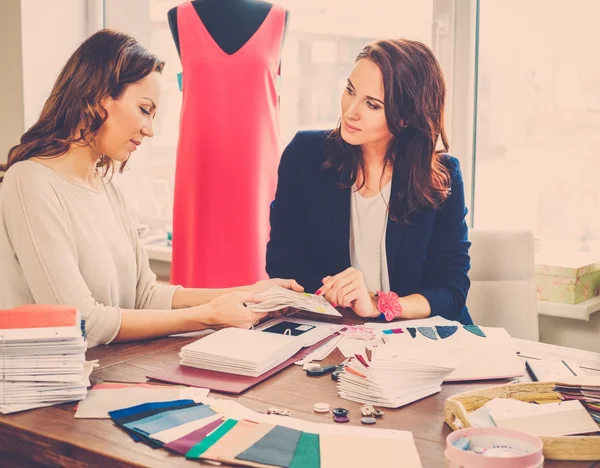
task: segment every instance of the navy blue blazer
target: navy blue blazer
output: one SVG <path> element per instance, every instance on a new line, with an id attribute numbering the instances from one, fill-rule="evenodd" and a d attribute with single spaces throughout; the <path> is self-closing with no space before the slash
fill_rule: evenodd
<path id="1" fill-rule="evenodd" d="M 297 134 L 285 150 L 280 161 L 276 196 L 271 206 L 270 218 L 271 232 L 266 255 L 266 268 L 270 277 L 293 278 L 309 292 L 314 292 L 322 286 L 322 278 L 340 273 L 350 266 L 350 188 L 341 190 L 338 186 L 344 176 L 335 170 L 322 170 L 328 131 L 304 131 Z M 431 209 L 411 216 L 409 225 L 403 225 L 388 219 L 386 238 L 386 250 L 391 289 L 401 297 L 416 293 L 424 296 L 430 304 L 432 316 L 437 315 L 466 324 L 473 323 L 465 305 L 470 283 L 468 272 L 470 266 L 468 233 L 463 182 L 458 160 L 447 154 L 442 161 L 449 170 L 452 182 L 451 193 L 439 210 Z M 399 183 L 395 174 L 392 178 L 392 195 Z"/>

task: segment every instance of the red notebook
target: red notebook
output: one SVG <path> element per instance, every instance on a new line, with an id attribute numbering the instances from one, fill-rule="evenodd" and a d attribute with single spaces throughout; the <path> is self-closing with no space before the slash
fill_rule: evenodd
<path id="1" fill-rule="evenodd" d="M 52 305 L 25 305 L 10 309 L 0 309 L 0 330 L 19 329 L 42 328 L 71 327 L 77 324 L 77 309 L 72 307 Z"/>
<path id="2" fill-rule="evenodd" d="M 327 337 L 313 345 L 302 349 L 293 356 L 272 369 L 257 377 L 251 377 L 219 372 L 205 370 L 176 364 L 165 367 L 147 376 L 147 378 L 170 383 L 205 388 L 219 392 L 233 394 L 240 394 L 275 374 L 291 365 L 295 362 L 305 357 L 311 352 L 334 338 L 338 334 L 334 334 Z"/>

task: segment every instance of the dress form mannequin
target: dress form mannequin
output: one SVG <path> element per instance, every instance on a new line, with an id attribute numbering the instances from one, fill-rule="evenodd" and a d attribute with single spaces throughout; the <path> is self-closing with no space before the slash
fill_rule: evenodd
<path id="1" fill-rule="evenodd" d="M 287 13 L 282 7 L 257 0 L 198 0 L 181 4 L 168 12 L 169 24 L 183 65 L 183 100 L 177 156 L 173 221 L 173 254 L 171 282 L 188 287 L 233 287 L 267 278 L 265 270 L 266 245 L 269 237 L 269 207 L 274 197 L 277 180 L 277 169 L 281 150 L 279 137 L 278 100 L 276 84 Z"/>
<path id="2" fill-rule="evenodd" d="M 230 55 L 238 51 L 253 35 L 263 22 L 273 5 L 264 1 L 250 0 L 195 0 L 191 2 L 198 15 L 215 41 L 224 52 Z M 168 21 L 177 50 L 180 55 L 179 37 L 177 19 L 177 6 L 168 11 Z M 286 26 L 289 14 L 286 10 Z"/>

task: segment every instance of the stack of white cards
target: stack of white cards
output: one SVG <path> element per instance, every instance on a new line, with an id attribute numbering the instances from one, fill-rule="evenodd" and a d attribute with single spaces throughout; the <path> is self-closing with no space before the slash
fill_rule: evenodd
<path id="1" fill-rule="evenodd" d="M 85 398 L 93 363 L 85 363 L 86 342 L 83 335 L 81 318 L 77 309 L 62 307 L 33 305 L 7 310 L 0 310 L 0 412 L 4 414 L 66 402 L 80 400 Z"/>
<path id="2" fill-rule="evenodd" d="M 456 363 L 439 355 L 434 357 L 409 356 L 401 354 L 377 356 L 374 352 L 371 360 L 367 361 L 363 355 L 360 360 L 356 357 L 347 363 L 338 380 L 338 393 L 340 397 L 349 400 L 383 407 L 394 408 L 400 407 L 433 394 L 440 392 L 443 379 L 456 369 Z"/>
<path id="3" fill-rule="evenodd" d="M 268 312 L 277 311 L 285 308 L 289 308 L 302 310 L 325 316 L 338 317 L 343 317 L 324 297 L 312 294 L 296 292 L 279 286 L 275 286 L 262 293 L 257 295 L 264 300 L 259 303 L 247 303 L 255 312 Z"/>
<path id="4" fill-rule="evenodd" d="M 303 342 L 296 337 L 292 335 L 261 332 L 253 330 L 233 328 L 225 328 L 183 347 L 180 354 L 180 365 L 208 370 L 252 377 L 257 377 L 290 358 L 303 347 Z"/>

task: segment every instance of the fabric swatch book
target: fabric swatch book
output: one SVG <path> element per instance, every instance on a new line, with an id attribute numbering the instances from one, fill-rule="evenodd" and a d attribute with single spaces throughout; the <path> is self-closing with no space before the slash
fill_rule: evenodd
<path id="1" fill-rule="evenodd" d="M 257 377 L 244 376 L 228 373 L 207 370 L 175 364 L 169 365 L 155 371 L 147 376 L 147 378 L 168 383 L 200 387 L 224 393 L 235 394 L 240 394 L 293 364 L 296 361 L 302 359 L 334 338 L 334 335 L 330 335 L 312 346 L 302 348 L 298 353 Z"/>
<path id="2" fill-rule="evenodd" d="M 312 294 L 296 292 L 279 286 L 273 286 L 266 291 L 257 295 L 264 300 L 259 303 L 247 303 L 255 312 L 269 312 L 273 316 L 277 316 L 281 314 L 323 321 L 339 323 L 343 322 L 343 316 L 323 297 Z"/>
<path id="3" fill-rule="evenodd" d="M 191 400 L 180 400 L 158 403 L 147 403 L 110 412 L 111 420 L 136 440 L 145 443 L 154 448 L 162 448 L 188 459 L 259 468 L 327 468 L 376 466 L 380 468 L 389 468 L 401 466 L 405 468 L 421 468 L 421 463 L 412 433 L 405 431 L 339 425 L 332 423 L 316 423 L 294 418 L 254 412 L 233 400 L 206 398 L 201 402 L 190 404 Z"/>
<path id="4" fill-rule="evenodd" d="M 0 311 L 0 340 L 2 344 L 0 351 L 0 373 L 2 371 L 0 412 L 4 414 L 71 401 L 81 400 L 86 396 L 89 378 L 95 363 L 86 363 L 85 358 L 86 345 L 80 314 L 75 308 L 55 306 L 31 305 Z"/>
<path id="5" fill-rule="evenodd" d="M 413 355 L 381 352 L 381 347 L 377 347 L 372 352 L 371 361 L 360 355 L 348 362 L 338 379 L 338 395 L 342 398 L 353 401 L 391 408 L 397 408 L 441 391 L 442 380 L 455 370 L 457 364 L 440 354 L 436 356 Z"/>
<path id="6" fill-rule="evenodd" d="M 586 409 L 594 421 L 600 426 L 600 376 L 580 376 L 576 377 L 571 377 L 557 381 L 554 390 L 560 393 L 560 398 L 565 401 L 579 400 Z"/>
<path id="7" fill-rule="evenodd" d="M 180 364 L 184 366 L 251 377 L 257 377 L 285 361 L 295 354 L 303 347 L 303 343 L 296 336 L 285 334 L 259 332 L 254 330 L 235 328 L 225 328 L 183 347 L 180 354 L 181 359 Z"/>

